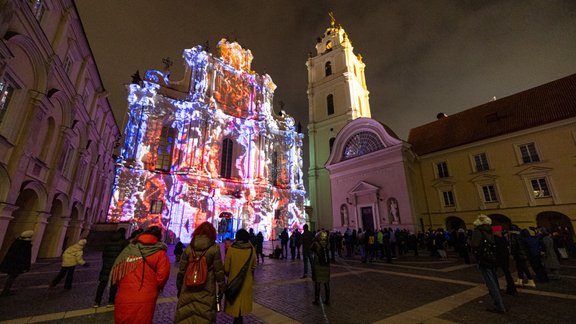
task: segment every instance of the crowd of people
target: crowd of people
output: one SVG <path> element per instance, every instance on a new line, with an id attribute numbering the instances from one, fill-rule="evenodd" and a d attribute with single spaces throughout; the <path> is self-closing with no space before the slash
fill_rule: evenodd
<path id="1" fill-rule="evenodd" d="M 314 285 L 314 305 L 330 304 L 330 265 L 338 258 L 360 258 L 362 262 L 373 262 L 377 259 L 391 263 L 400 256 L 410 254 L 418 256 L 420 251 L 427 251 L 430 257 L 447 258 L 447 250 L 452 250 L 466 263 L 476 262 L 495 305 L 490 311 L 503 313 L 507 311 L 500 293 L 496 271 L 501 270 L 506 278 L 506 294 L 517 294 L 516 287 L 534 287 L 539 283 L 560 279 L 560 260 L 575 254 L 573 238 L 568 229 L 558 227 L 551 231 L 545 228 L 521 229 L 513 224 L 505 228 L 492 222 L 488 216 L 479 215 L 472 230 L 457 229 L 450 231 L 439 229 L 416 233 L 403 229 L 383 228 L 379 230 L 346 229 L 344 233 L 324 230 L 310 231 L 307 224 L 303 226 L 303 231 L 295 227 L 290 233 L 286 227 L 278 236 L 280 245 L 273 244 L 273 250 L 269 258 L 303 260 L 303 279 L 311 275 Z M 224 257 L 217 241 L 217 231 L 211 223 L 204 222 L 194 230 L 192 242 L 187 246 L 178 241 L 173 251 L 179 267 L 177 277 L 178 300 L 174 323 L 215 323 L 217 314 L 224 299 L 223 310 L 234 318 L 234 323 L 243 323 L 243 317 L 252 312 L 254 270 L 258 263 L 264 262 L 263 244 L 264 240 L 262 232 L 240 229 L 236 232 L 234 241 L 227 239 L 224 243 Z M 170 266 L 166 245 L 162 242 L 162 229 L 153 226 L 145 230 L 135 230 L 127 240 L 123 227 L 114 233 L 102 251 L 102 264 L 93 307 L 100 307 L 105 289 L 109 287 L 108 306 L 115 306 L 115 323 L 152 323 L 157 299 L 169 278 Z M 0 266 L 0 271 L 9 274 L 1 295 L 11 295 L 11 287 L 17 276 L 30 270 L 33 231 L 24 231 L 12 245 Z M 48 286 L 54 288 L 65 278 L 64 289 L 72 289 L 75 266 L 88 266 L 82 255 L 88 241 L 82 238 L 63 252 L 60 271 Z M 188 284 L 190 269 L 200 263 L 202 257 L 205 264 L 201 285 Z M 510 270 L 510 260 L 513 260 L 517 275 L 515 280 Z"/>

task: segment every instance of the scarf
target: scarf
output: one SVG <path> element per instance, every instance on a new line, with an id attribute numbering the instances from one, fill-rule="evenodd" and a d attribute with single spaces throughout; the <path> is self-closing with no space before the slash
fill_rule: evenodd
<path id="1" fill-rule="evenodd" d="M 120 254 L 115 261 L 111 271 L 110 282 L 112 284 L 117 284 L 126 275 L 134 271 L 140 265 L 144 266 L 145 258 L 161 250 L 167 251 L 167 248 L 165 244 L 161 242 L 157 242 L 151 245 L 142 244 L 141 242 L 136 242 L 128 245 Z"/>

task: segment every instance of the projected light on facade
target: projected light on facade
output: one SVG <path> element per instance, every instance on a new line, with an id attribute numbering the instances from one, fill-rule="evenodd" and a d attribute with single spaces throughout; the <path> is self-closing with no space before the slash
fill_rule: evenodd
<path id="1" fill-rule="evenodd" d="M 283 113 L 276 115 L 272 109 L 273 94 L 276 86 L 267 74 L 261 76 L 250 70 L 252 54 L 235 42 L 230 43 L 224 39 L 218 43 L 219 57 L 215 57 L 198 46 L 184 51 L 185 68 L 184 79 L 171 82 L 168 72 L 149 70 L 140 84 L 131 84 L 128 89 L 129 117 L 125 131 L 125 141 L 117 164 L 116 177 L 108 218 L 108 222 L 129 222 L 138 227 L 161 226 L 172 239 L 179 238 L 184 242 L 189 242 L 194 228 L 204 221 L 210 221 L 219 231 L 219 237 L 229 236 L 239 228 L 252 228 L 263 233 L 267 239 L 275 238 L 282 228 L 302 227 L 305 222 L 304 203 L 305 194 L 302 177 L 302 134 L 297 132 L 293 118 Z"/>

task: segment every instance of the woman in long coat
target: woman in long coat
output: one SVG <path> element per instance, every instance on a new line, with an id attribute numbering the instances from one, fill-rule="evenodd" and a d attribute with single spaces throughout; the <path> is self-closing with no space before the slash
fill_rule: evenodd
<path id="1" fill-rule="evenodd" d="M 216 323 L 216 303 L 217 285 L 220 296 L 224 287 L 224 271 L 219 244 L 215 244 L 216 235 L 216 231 L 212 224 L 208 222 L 204 222 L 197 227 L 193 234 L 193 240 L 184 251 L 180 262 L 179 271 L 177 277 L 178 301 L 175 319 L 174 323 Z M 187 287 L 185 283 L 185 275 L 192 253 L 192 249 L 198 257 L 203 253 L 209 270 L 205 285 L 197 287 Z"/>
<path id="2" fill-rule="evenodd" d="M 324 304 L 330 304 L 330 260 L 328 252 L 330 248 L 328 231 L 323 230 L 317 233 L 310 249 L 314 255 L 312 269 L 312 279 L 315 284 L 315 297 L 314 304 L 318 306 L 320 299 L 320 294 L 321 284 L 324 284 L 325 295 Z"/>
<path id="3" fill-rule="evenodd" d="M 170 265 L 166 250 L 166 245 L 161 242 L 162 232 L 160 228 L 153 226 L 138 236 L 133 243 L 127 246 L 116 259 L 111 271 L 111 284 L 118 284 L 118 294 L 115 300 L 115 309 L 114 316 L 116 324 L 127 323 L 141 324 L 152 323 L 158 294 L 164 287 L 170 275 Z"/>
<path id="4" fill-rule="evenodd" d="M 252 312 L 253 294 L 253 273 L 256 267 L 256 253 L 253 246 L 249 241 L 249 233 L 243 229 L 239 229 L 236 234 L 236 240 L 228 250 L 225 257 L 224 270 L 228 278 L 229 283 L 237 276 L 241 269 L 247 261 L 249 266 L 240 293 L 234 301 L 226 300 L 225 311 L 227 314 L 234 317 L 234 323 L 243 323 L 242 316 L 246 315 Z"/>

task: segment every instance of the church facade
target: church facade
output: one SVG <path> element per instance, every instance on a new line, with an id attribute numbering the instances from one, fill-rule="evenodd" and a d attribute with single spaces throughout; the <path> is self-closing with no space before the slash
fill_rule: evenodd
<path id="1" fill-rule="evenodd" d="M 219 57 L 212 55 L 199 46 L 184 51 L 185 71 L 183 80 L 172 81 L 167 71 L 148 70 L 143 80 L 136 79 L 128 88 L 129 118 L 125 131 L 125 140 L 118 166 L 108 218 L 112 222 L 130 222 L 136 227 L 161 226 L 171 238 L 189 242 L 194 228 L 204 221 L 211 222 L 218 230 L 220 238 L 229 237 L 239 228 L 250 228 L 263 233 L 266 239 L 274 239 L 282 228 L 302 227 L 306 220 L 304 205 L 305 194 L 302 170 L 302 134 L 298 132 L 293 118 L 282 111 L 276 115 L 272 106 L 275 85 L 269 75 L 259 75 L 249 69 L 253 55 L 237 43 L 223 40 L 218 43 Z"/>

